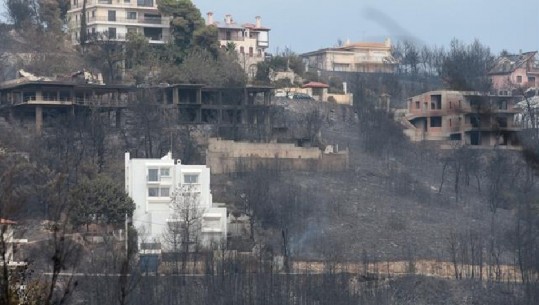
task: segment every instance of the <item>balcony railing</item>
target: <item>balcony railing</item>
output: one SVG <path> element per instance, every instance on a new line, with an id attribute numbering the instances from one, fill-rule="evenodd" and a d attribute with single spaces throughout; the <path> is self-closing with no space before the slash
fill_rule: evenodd
<path id="1" fill-rule="evenodd" d="M 168 26 L 169 22 L 169 18 L 153 17 L 141 17 L 134 19 L 124 17 L 120 17 L 116 16 L 116 17 L 113 21 L 106 16 L 98 16 L 94 17 L 89 17 L 88 23 L 96 22 L 100 22 L 123 23 L 142 24 L 155 25 Z"/>

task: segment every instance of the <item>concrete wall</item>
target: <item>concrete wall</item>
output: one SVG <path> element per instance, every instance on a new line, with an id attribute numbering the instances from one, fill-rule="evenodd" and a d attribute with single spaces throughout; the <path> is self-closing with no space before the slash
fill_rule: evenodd
<path id="1" fill-rule="evenodd" d="M 339 104 L 348 105 L 352 105 L 353 103 L 353 94 L 350 93 L 346 94 L 334 94 L 328 93 L 325 99 L 325 101 L 329 100 L 331 96 L 333 98 L 335 103 Z"/>
<path id="2" fill-rule="evenodd" d="M 221 174 L 247 171 L 255 169 L 260 166 L 269 167 L 284 170 L 328 171 L 338 171 L 345 170 L 348 166 L 348 151 L 325 154 L 320 149 L 315 147 L 311 148 L 298 147 L 293 144 L 269 143 L 254 143 L 238 142 L 216 139 L 210 139 L 208 149 L 206 155 L 206 163 L 211 169 L 213 174 Z"/>

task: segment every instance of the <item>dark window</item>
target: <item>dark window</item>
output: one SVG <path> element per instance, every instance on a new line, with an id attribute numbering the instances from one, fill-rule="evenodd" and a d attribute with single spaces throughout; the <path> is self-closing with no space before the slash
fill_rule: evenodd
<path id="1" fill-rule="evenodd" d="M 442 118 L 438 116 L 439 117 L 431 117 L 430 120 L 430 127 L 442 127 Z"/>
<path id="2" fill-rule="evenodd" d="M 535 79 L 536 81 L 535 77 L 528 77 L 528 82 L 532 85 L 536 84 L 535 83 Z"/>
<path id="3" fill-rule="evenodd" d="M 240 53 L 243 54 L 244 54 L 245 51 L 243 46 L 241 46 L 240 49 Z"/>
<path id="4" fill-rule="evenodd" d="M 431 109 L 435 110 L 439 110 L 442 109 L 441 104 L 442 103 L 441 99 L 442 99 L 441 95 L 431 95 Z"/>
<path id="5" fill-rule="evenodd" d="M 254 53 L 253 47 L 249 47 L 249 56 L 252 57 L 253 57 L 253 51 Z"/>
<path id="6" fill-rule="evenodd" d="M 153 0 L 137 0 L 137 6 L 150 7 L 154 6 L 153 5 Z"/>
<path id="7" fill-rule="evenodd" d="M 127 12 L 127 19 L 136 19 L 137 17 L 137 13 L 135 12 Z"/>
<path id="8" fill-rule="evenodd" d="M 516 80 L 518 84 L 519 83 L 522 83 L 522 76 L 517 76 Z"/>
<path id="9" fill-rule="evenodd" d="M 507 110 L 507 101 L 500 101 L 498 104 L 498 108 L 501 110 Z"/>
<path id="10" fill-rule="evenodd" d="M 450 136 L 450 140 L 459 140 L 460 142 L 461 138 L 461 134 L 451 134 Z"/>
<path id="11" fill-rule="evenodd" d="M 501 128 L 507 128 L 508 124 L 507 117 L 499 117 L 497 118 L 498 126 Z"/>
<path id="12" fill-rule="evenodd" d="M 415 108 L 418 109 L 420 108 L 420 103 L 421 102 L 417 101 L 415 103 Z"/>
<path id="13" fill-rule="evenodd" d="M 109 28 L 108 29 L 108 38 L 111 39 L 116 39 L 116 28 L 111 28 L 113 27 Z"/>
<path id="14" fill-rule="evenodd" d="M 471 124 L 473 128 L 478 128 L 480 125 L 480 120 L 478 116 L 474 115 L 470 117 L 470 124 Z"/>
<path id="15" fill-rule="evenodd" d="M 109 10 L 108 13 L 108 21 L 116 21 L 116 11 L 113 10 Z"/>
<path id="16" fill-rule="evenodd" d="M 470 144 L 473 145 L 480 145 L 480 132 L 476 131 L 474 131 L 470 133 Z"/>

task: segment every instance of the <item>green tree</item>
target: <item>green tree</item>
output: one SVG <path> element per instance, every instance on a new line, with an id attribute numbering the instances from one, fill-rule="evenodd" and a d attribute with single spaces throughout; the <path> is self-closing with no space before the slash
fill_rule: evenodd
<path id="1" fill-rule="evenodd" d="M 132 200 L 121 187 L 116 184 L 109 178 L 103 175 L 99 175 L 93 179 L 84 181 L 74 188 L 71 193 L 72 205 L 72 210 L 70 214 L 70 220 L 75 225 L 88 225 L 92 223 L 119 224 L 125 221 L 126 216 L 132 216 L 135 206 Z"/>
<path id="2" fill-rule="evenodd" d="M 181 62 L 183 58 L 187 53 L 189 49 L 197 46 L 201 48 L 205 48 L 213 52 L 218 49 L 217 36 L 217 31 L 215 27 L 211 26 L 207 27 L 198 8 L 189 0 L 159 0 L 158 5 L 159 11 L 165 16 L 171 16 L 170 27 L 171 34 L 173 38 L 172 42 L 177 54 L 175 58 L 177 62 Z"/>
<path id="3" fill-rule="evenodd" d="M 208 51 L 216 58 L 219 54 L 220 46 L 218 40 L 218 29 L 214 26 L 203 26 L 195 31 L 193 34 L 193 47 L 204 49 Z M 232 50 L 235 50 L 235 44 L 234 47 Z"/>
<path id="4" fill-rule="evenodd" d="M 153 83 L 152 79 L 156 77 L 156 72 L 160 62 L 160 57 L 162 54 L 163 49 L 156 47 L 152 47 L 146 37 L 140 33 L 127 33 L 127 41 L 125 49 L 126 55 L 125 57 L 126 61 L 126 70 L 133 78 L 137 84 L 146 83 Z"/>

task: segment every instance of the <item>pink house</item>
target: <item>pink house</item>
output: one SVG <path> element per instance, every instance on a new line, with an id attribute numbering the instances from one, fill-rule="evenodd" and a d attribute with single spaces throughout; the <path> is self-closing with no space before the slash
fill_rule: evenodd
<path id="1" fill-rule="evenodd" d="M 521 88 L 539 87 L 539 64 L 536 57 L 538 51 L 534 51 L 513 55 L 507 55 L 501 56 L 496 60 L 494 65 L 489 74 L 496 94 L 503 95 L 511 95 L 513 90 Z"/>

